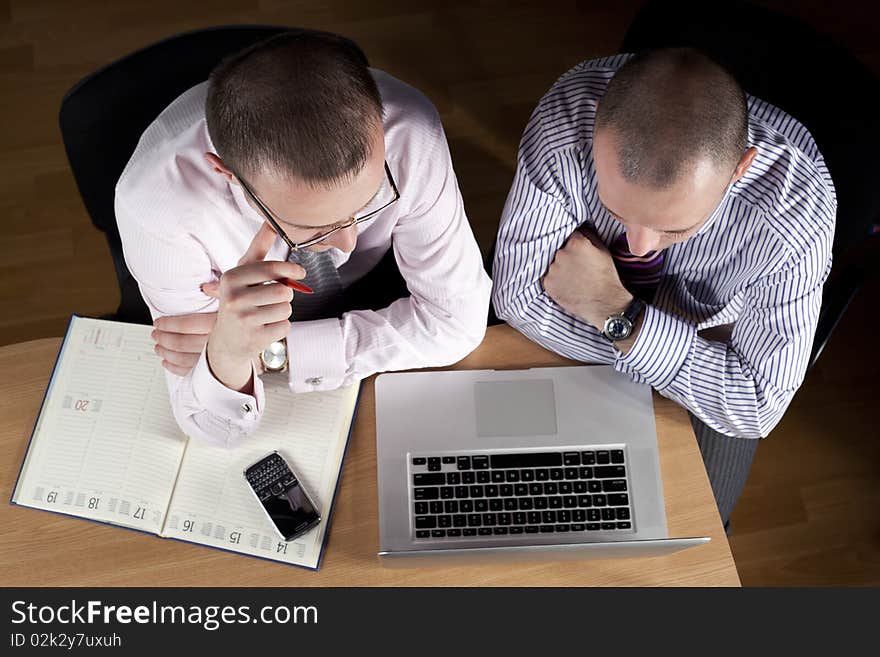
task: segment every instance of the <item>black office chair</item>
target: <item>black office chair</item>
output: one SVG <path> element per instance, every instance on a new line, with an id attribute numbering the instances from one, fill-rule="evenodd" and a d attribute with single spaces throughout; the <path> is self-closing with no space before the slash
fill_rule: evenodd
<path id="1" fill-rule="evenodd" d="M 135 282 L 125 264 L 114 212 L 115 185 L 144 131 L 165 107 L 186 90 L 208 78 L 210 72 L 225 56 L 283 31 L 315 32 L 303 29 L 258 25 L 241 25 L 203 29 L 176 35 L 128 55 L 81 80 L 64 96 L 60 111 L 60 126 L 65 147 L 77 185 L 92 222 L 107 238 L 120 286 L 121 300 L 116 312 L 107 318 L 149 325 L 151 317 Z M 355 43 L 345 40 L 366 64 L 367 58 Z"/>
<path id="2" fill-rule="evenodd" d="M 835 185 L 839 202 L 833 251 L 835 265 L 824 290 L 822 306 L 809 364 L 812 368 L 852 299 L 876 266 L 867 255 L 877 248 L 875 225 L 880 219 L 880 162 L 876 155 L 880 150 L 880 80 L 842 47 L 798 20 L 743 2 L 708 2 L 653 0 L 642 8 L 625 35 L 620 52 L 632 52 L 663 47 L 696 47 L 729 69 L 748 93 L 776 105 L 801 122 L 811 133 L 825 159 Z"/>

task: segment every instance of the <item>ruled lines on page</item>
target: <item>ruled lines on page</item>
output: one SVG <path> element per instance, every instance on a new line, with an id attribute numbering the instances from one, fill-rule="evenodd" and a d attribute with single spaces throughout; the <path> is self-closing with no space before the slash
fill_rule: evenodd
<path id="1" fill-rule="evenodd" d="M 161 363 L 154 353 L 150 327 L 74 317 L 32 441 L 14 500 L 20 504 L 113 523 L 157 533 L 161 530 L 186 441 L 172 417 Z"/>
<path id="2" fill-rule="evenodd" d="M 263 376 L 266 406 L 259 429 L 241 445 L 233 449 L 215 446 L 192 440 L 188 443 L 162 535 L 308 567 L 317 565 L 347 438 L 357 399 L 358 385 L 333 391 L 302 394 L 292 394 L 281 377 Z M 276 449 L 287 460 L 314 499 L 322 515 L 321 525 L 301 538 L 287 543 L 276 533 L 244 479 L 243 470 Z"/>

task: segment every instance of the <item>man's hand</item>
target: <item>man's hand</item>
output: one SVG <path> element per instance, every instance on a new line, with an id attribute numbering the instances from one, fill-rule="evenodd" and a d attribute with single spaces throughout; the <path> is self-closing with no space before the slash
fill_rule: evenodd
<path id="1" fill-rule="evenodd" d="M 206 344 L 217 319 L 217 312 L 160 317 L 155 320 L 152 336 L 157 343 L 154 350 L 162 359 L 163 368 L 178 376 L 186 376 L 195 366 Z M 219 296 L 219 291 L 208 296 Z M 219 282 L 213 285 L 219 286 Z"/>
<path id="2" fill-rule="evenodd" d="M 213 375 L 227 387 L 242 392 L 251 393 L 253 388 L 251 358 L 273 342 L 287 336 L 290 326 L 288 319 L 293 292 L 288 286 L 273 281 L 277 279 L 301 279 L 305 277 L 305 270 L 297 264 L 284 261 L 263 261 L 276 238 L 276 234 L 268 223 L 264 223 L 237 267 L 224 273 L 219 284 L 220 304 L 215 324 L 208 337 L 207 359 Z"/>
<path id="3" fill-rule="evenodd" d="M 563 247 L 557 253 L 542 281 L 545 290 L 552 299 L 568 312 L 586 321 L 601 331 L 608 316 L 623 311 L 634 297 L 623 286 L 616 271 L 611 254 L 592 229 L 583 228 L 574 232 Z"/>

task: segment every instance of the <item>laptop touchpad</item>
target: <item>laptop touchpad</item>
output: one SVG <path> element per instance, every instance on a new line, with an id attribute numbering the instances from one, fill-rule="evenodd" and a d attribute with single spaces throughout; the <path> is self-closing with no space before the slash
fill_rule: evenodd
<path id="1" fill-rule="evenodd" d="M 541 380 L 495 381 L 476 382 L 474 389 L 476 412 L 477 435 L 487 437 L 543 435 L 556 435 L 557 428 L 553 380 Z"/>

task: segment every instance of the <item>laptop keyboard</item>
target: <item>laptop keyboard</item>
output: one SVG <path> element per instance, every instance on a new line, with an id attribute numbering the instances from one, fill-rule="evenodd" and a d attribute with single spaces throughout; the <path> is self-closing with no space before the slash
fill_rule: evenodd
<path id="1" fill-rule="evenodd" d="M 507 536 L 559 533 L 568 534 L 600 531 L 633 532 L 632 513 L 626 468 L 626 455 L 624 449 L 593 449 L 595 450 L 443 455 L 410 455 L 412 526 L 416 539 L 464 539 L 472 537 Z"/>

